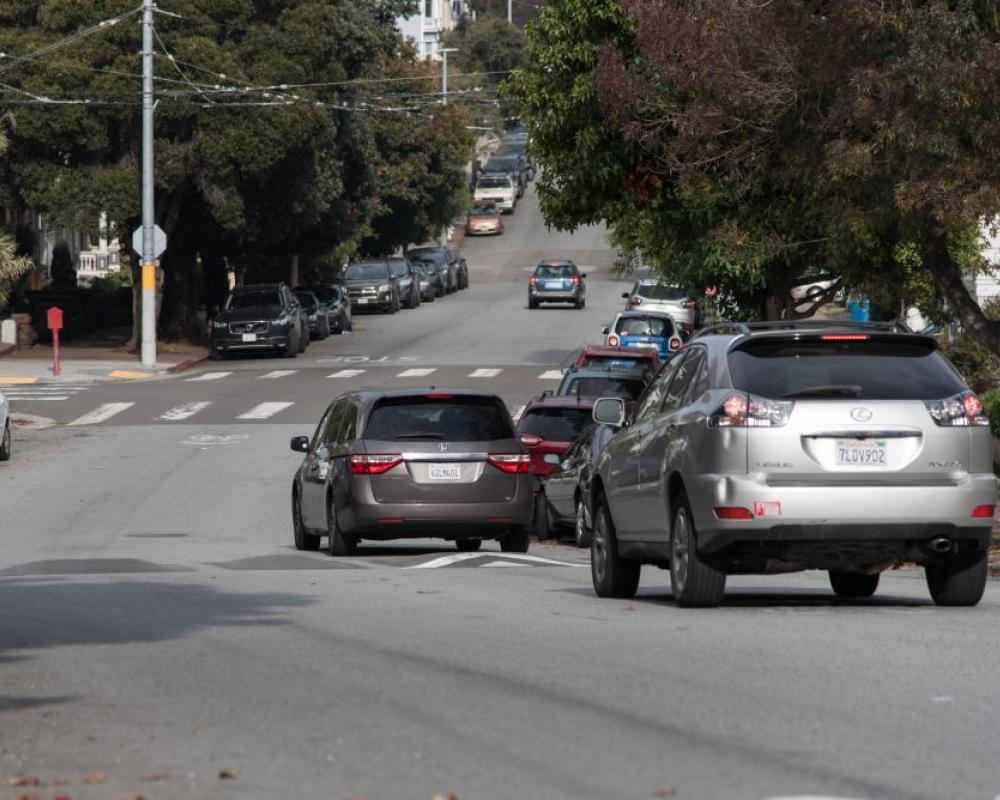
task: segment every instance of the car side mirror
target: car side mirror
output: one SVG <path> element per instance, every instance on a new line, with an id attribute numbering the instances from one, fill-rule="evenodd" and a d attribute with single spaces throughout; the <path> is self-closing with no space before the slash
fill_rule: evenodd
<path id="1" fill-rule="evenodd" d="M 291 439 L 290 443 L 290 447 L 292 451 L 305 453 L 309 452 L 309 436 L 296 436 Z"/>
<path id="2" fill-rule="evenodd" d="M 620 296 L 624 299 L 628 299 L 630 296 L 629 292 L 625 292 Z"/>
<path id="3" fill-rule="evenodd" d="M 626 414 L 625 404 L 623 398 L 609 397 L 599 398 L 595 404 L 593 409 L 592 416 L 595 422 L 608 425 L 614 427 L 622 427 L 624 423 Z"/>
<path id="4" fill-rule="evenodd" d="M 602 329 L 602 333 L 606 335 L 610 333 L 610 327 L 605 327 Z"/>
<path id="5" fill-rule="evenodd" d="M 581 273 L 580 276 L 581 279 L 585 279 L 587 278 L 587 274 L 585 273 Z"/>

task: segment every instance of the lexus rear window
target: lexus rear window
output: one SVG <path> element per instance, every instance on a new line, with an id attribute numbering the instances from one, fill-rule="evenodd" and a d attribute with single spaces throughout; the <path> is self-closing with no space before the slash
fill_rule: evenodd
<path id="1" fill-rule="evenodd" d="M 370 414 L 365 435 L 367 439 L 390 441 L 437 441 L 458 442 L 491 441 L 513 438 L 513 432 L 510 420 L 502 401 L 496 398 L 460 396 L 442 397 L 409 397 L 391 398 L 380 401 Z"/>
<path id="2" fill-rule="evenodd" d="M 729 354 L 728 361 L 735 388 L 757 395 L 774 399 L 789 398 L 934 400 L 952 396 L 966 389 L 961 378 L 947 360 L 937 351 L 919 343 L 866 341 L 827 342 L 815 341 L 757 342 Z"/>
<path id="3" fill-rule="evenodd" d="M 635 294 L 643 298 L 662 300 L 680 301 L 685 299 L 689 296 L 688 292 L 681 288 L 658 285 L 644 284 L 640 284 L 637 288 Z"/>
<path id="4" fill-rule="evenodd" d="M 525 413 L 518 426 L 518 433 L 535 435 L 549 441 L 573 441 L 592 420 L 591 408 L 553 408 L 539 407 Z"/>
<path id="5" fill-rule="evenodd" d="M 565 390 L 560 394 L 599 397 L 612 396 L 632 400 L 637 399 L 644 389 L 645 385 L 644 381 L 613 377 L 582 377 L 571 380 Z"/>

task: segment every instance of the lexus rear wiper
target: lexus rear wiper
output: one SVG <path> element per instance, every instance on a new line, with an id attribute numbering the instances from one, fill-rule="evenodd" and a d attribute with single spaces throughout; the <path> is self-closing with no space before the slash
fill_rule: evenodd
<path id="1" fill-rule="evenodd" d="M 785 399 L 813 397 L 859 397 L 863 391 L 861 386 L 855 385 L 829 385 L 827 386 L 821 386 L 809 387 L 787 393 L 782 396 Z"/>
<path id="2" fill-rule="evenodd" d="M 443 434 L 432 432 L 426 432 L 424 433 L 407 433 L 396 435 L 393 439 L 426 439 L 441 440 L 445 438 Z"/>

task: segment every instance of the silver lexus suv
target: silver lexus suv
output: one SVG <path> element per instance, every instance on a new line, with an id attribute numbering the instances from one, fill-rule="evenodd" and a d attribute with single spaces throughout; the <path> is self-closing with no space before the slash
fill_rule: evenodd
<path id="1" fill-rule="evenodd" d="M 998 486 L 992 472 L 991 435 L 979 401 L 930 337 L 897 332 L 890 326 L 802 322 L 734 324 L 706 328 L 675 356 L 643 394 L 627 420 L 619 398 L 602 398 L 595 406 L 594 419 L 619 428 L 597 461 L 590 499 L 594 522 L 591 557 L 594 588 L 599 596 L 634 596 L 644 562 L 670 569 L 674 597 L 681 606 L 714 606 L 722 602 L 727 574 L 767 574 L 809 569 L 828 570 L 833 592 L 842 597 L 867 597 L 875 592 L 882 571 L 906 561 L 923 565 L 932 600 L 939 605 L 975 605 L 984 593 L 988 551 Z"/>

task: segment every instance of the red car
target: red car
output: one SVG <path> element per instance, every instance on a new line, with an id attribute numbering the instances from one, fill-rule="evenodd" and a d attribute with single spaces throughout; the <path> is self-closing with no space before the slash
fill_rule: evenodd
<path id="1" fill-rule="evenodd" d="M 661 365 L 658 352 L 653 348 L 619 347 L 604 345 L 585 345 L 579 352 L 575 364 L 576 368 L 613 366 L 641 368 L 648 368 L 654 375 L 659 373 Z"/>
<path id="2" fill-rule="evenodd" d="M 517 424 L 516 432 L 521 443 L 530 455 L 529 472 L 543 478 L 555 470 L 562 455 L 592 421 L 592 410 L 597 398 L 584 397 L 543 395 L 527 404 Z"/>

